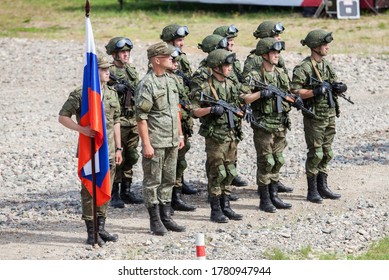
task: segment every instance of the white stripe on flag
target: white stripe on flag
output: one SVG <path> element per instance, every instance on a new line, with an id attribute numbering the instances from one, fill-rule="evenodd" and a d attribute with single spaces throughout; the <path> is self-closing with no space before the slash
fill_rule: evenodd
<path id="1" fill-rule="evenodd" d="M 86 176 L 93 174 L 92 173 L 92 161 L 90 160 L 84 165 L 83 169 Z M 96 174 L 100 172 L 99 154 L 98 150 L 95 155 L 95 172 Z"/>

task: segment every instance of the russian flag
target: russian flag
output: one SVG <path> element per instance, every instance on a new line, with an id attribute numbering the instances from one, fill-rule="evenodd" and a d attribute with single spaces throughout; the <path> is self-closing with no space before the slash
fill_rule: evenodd
<path id="1" fill-rule="evenodd" d="M 110 174 L 108 142 L 106 130 L 106 124 L 98 71 L 98 66 L 93 34 L 91 23 L 89 17 L 86 17 L 86 54 L 84 62 L 84 69 L 80 121 L 81 126 L 89 126 L 92 130 L 96 131 L 96 135 L 93 139 L 80 133 L 79 137 L 78 162 L 78 174 L 81 181 L 93 197 L 92 159 L 92 140 L 95 144 L 95 168 L 96 190 L 96 205 L 100 206 L 107 202 L 110 198 Z"/>

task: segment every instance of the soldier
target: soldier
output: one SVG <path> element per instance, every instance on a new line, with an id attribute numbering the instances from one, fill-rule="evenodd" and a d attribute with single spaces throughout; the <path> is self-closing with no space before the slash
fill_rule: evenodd
<path id="1" fill-rule="evenodd" d="M 204 53 L 208 54 L 212 51 L 216 49 L 227 49 L 228 43 L 227 38 L 216 34 L 212 34 L 205 37 L 202 42 L 198 44 L 198 48 L 202 50 Z M 192 74 L 190 82 L 191 82 L 191 88 L 195 88 L 198 87 L 211 76 L 211 72 L 207 65 L 207 58 L 205 57 L 199 64 L 198 69 Z"/>
<path id="2" fill-rule="evenodd" d="M 144 176 L 143 181 L 143 190 L 145 205 L 148 211 L 150 218 L 150 229 L 152 234 L 159 235 L 165 235 L 168 230 L 181 232 L 186 230 L 184 226 L 179 226 L 171 217 L 170 211 L 171 207 L 172 189 L 175 184 L 176 174 L 177 155 L 178 149 L 184 148 L 184 137 L 182 133 L 179 114 L 179 103 L 178 90 L 176 82 L 166 70 L 172 69 L 172 59 L 171 55 L 176 48 L 164 42 L 160 42 L 152 45 L 147 50 L 147 54 L 152 67 L 140 82 L 136 90 L 136 118 L 140 137 L 142 141 L 142 164 Z"/>
<path id="3" fill-rule="evenodd" d="M 130 39 L 123 37 L 116 37 L 111 39 L 105 47 L 108 55 L 112 55 L 113 60 L 113 64 L 110 68 L 110 80 L 109 84 L 114 85 L 115 89 L 117 90 L 121 107 L 120 125 L 121 129 L 121 145 L 123 148 L 122 157 L 123 155 L 123 163 L 117 166 L 116 173 L 114 180 L 110 205 L 115 208 L 123 208 L 125 204 L 139 204 L 143 203 L 143 199 L 131 191 L 133 175 L 133 166 L 137 163 L 139 156 L 137 149 L 139 142 L 139 136 L 135 118 L 134 103 L 134 91 L 139 81 L 139 77 L 135 67 L 129 64 L 130 54 L 133 47 L 133 43 Z"/>
<path id="4" fill-rule="evenodd" d="M 324 58 L 329 54 L 329 44 L 333 39 L 332 32 L 328 32 L 320 29 L 316 29 L 309 32 L 304 40 L 301 40 L 301 44 L 310 48 L 311 52 L 310 56 L 306 57 L 301 63 L 294 68 L 292 82 L 291 86 L 294 92 L 302 98 L 306 107 L 311 109 L 316 115 L 314 119 L 304 114 L 304 125 L 305 139 L 308 150 L 306 162 L 306 172 L 308 188 L 307 200 L 314 203 L 322 203 L 323 198 L 338 199 L 341 195 L 332 192 L 329 188 L 327 183 L 328 171 L 328 164 L 333 157 L 332 145 L 336 131 L 335 126 L 335 117 L 339 115 L 338 93 L 343 93 L 347 88 L 346 84 L 340 83 L 336 84 L 337 76 L 330 62 Z M 312 78 L 316 79 L 320 82 L 316 85 L 312 83 Z"/>
<path id="5" fill-rule="evenodd" d="M 259 24 L 255 32 L 253 32 L 253 36 L 257 39 L 261 39 L 271 37 L 281 41 L 281 35 L 285 29 L 281 22 L 277 23 L 272 21 L 265 21 Z M 257 49 L 253 49 L 247 57 L 244 64 L 243 74 L 242 74 L 245 78 L 249 72 L 253 69 L 259 69 L 262 63 L 262 57 L 255 54 L 256 50 Z M 286 74 L 288 75 L 288 71 L 286 68 L 284 60 L 280 54 L 279 61 L 277 67 L 283 68 Z M 289 189 L 288 192 L 292 192 L 292 189 Z"/>
<path id="6" fill-rule="evenodd" d="M 272 38 L 264 38 L 257 43 L 255 55 L 262 57 L 262 63 L 260 67 L 249 72 L 246 78 L 246 82 L 242 88 L 243 92 L 247 86 L 251 89 L 242 95 L 246 103 L 251 103 L 251 105 L 256 122 L 261 124 L 263 127 L 256 127 L 252 122 L 253 134 L 253 139 L 257 155 L 257 182 L 260 199 L 259 209 L 266 212 L 274 213 L 278 209 L 287 209 L 292 207 L 291 204 L 283 202 L 278 196 L 278 187 L 281 185 L 279 172 L 284 163 L 283 152 L 287 145 L 286 134 L 291 125 L 288 114 L 291 109 L 290 104 L 282 99 L 281 108 L 277 108 L 277 97 L 268 89 L 263 89 L 257 92 L 258 85 L 250 84 L 250 81 L 256 80 L 268 85 L 272 85 L 284 91 L 289 92 L 289 79 L 281 69 L 276 67 L 280 53 L 285 47 L 285 43 Z"/>
<path id="7" fill-rule="evenodd" d="M 260 38 L 261 39 L 271 37 L 277 40 L 281 40 L 281 35 L 285 29 L 281 22 L 277 23 L 272 21 L 264 21 L 259 25 L 253 35 L 256 39 Z M 262 56 L 256 54 L 256 49 L 253 49 L 247 57 L 245 61 L 242 75 L 246 78 L 249 72 L 255 69 L 260 69 L 262 64 L 263 60 Z M 278 62 L 277 67 L 282 68 L 289 79 L 288 73 L 288 69 L 287 71 L 284 60 L 281 54 L 279 54 Z M 284 185 L 280 182 L 278 188 L 278 192 L 282 193 L 283 191 L 288 193 L 293 192 L 293 188 Z"/>
<path id="8" fill-rule="evenodd" d="M 181 50 L 178 47 L 171 55 L 173 59 L 172 64 L 172 69 L 167 70 L 174 75 L 172 76 L 176 82 L 177 86 L 179 90 L 179 97 L 181 124 L 182 134 L 184 138 L 185 146 L 181 149 L 178 150 L 177 164 L 176 171 L 176 185 L 173 187 L 171 204 L 172 208 L 172 215 L 174 212 L 174 210 L 181 211 L 195 211 L 196 207 L 192 205 L 187 204 L 181 199 L 182 187 L 182 179 L 184 171 L 187 166 L 187 162 L 185 158 L 186 153 L 190 150 L 190 138 L 193 133 L 193 118 L 191 117 L 190 110 L 191 105 L 188 96 L 189 91 L 189 87 L 185 85 L 183 77 L 179 75 L 175 74 L 175 72 L 178 68 L 178 64 L 180 60 L 179 56 L 182 54 Z"/>
<path id="9" fill-rule="evenodd" d="M 240 103 L 237 85 L 228 78 L 232 70 L 232 64 L 235 59 L 235 54 L 222 49 L 211 51 L 207 58 L 207 66 L 212 69 L 212 74 L 211 78 L 203 83 L 200 88 L 194 90 L 191 94 L 194 97 L 192 102 L 193 114 L 200 119 L 201 124 L 199 134 L 205 138 L 205 148 L 207 156 L 206 165 L 206 172 L 208 180 L 208 191 L 211 208 L 211 213 L 210 217 L 211 221 L 219 223 L 225 223 L 230 220 L 242 220 L 242 215 L 235 213 L 230 206 L 231 181 L 237 175 L 235 166 L 237 145 L 242 136 L 241 125 L 241 119 L 236 116 L 233 119 L 233 127 L 228 120 L 228 114 L 222 106 L 218 105 L 212 105 L 208 102 L 200 100 L 203 92 L 217 100 L 221 99 L 229 103 L 235 107 L 240 107 Z"/>
<path id="10" fill-rule="evenodd" d="M 231 26 L 221 26 L 217 28 L 213 31 L 213 34 L 219 35 L 227 38 L 227 45 L 226 49 L 231 52 L 232 52 L 235 44 L 235 39 L 238 35 L 238 31 L 240 31 L 233 25 L 229 25 Z M 232 65 L 232 72 L 229 78 L 238 83 L 239 81 L 239 83 L 243 82 L 242 72 L 241 67 L 241 63 L 236 57 Z"/>
<path id="11" fill-rule="evenodd" d="M 189 62 L 186 55 L 183 51 L 184 44 L 185 38 L 189 33 L 188 26 L 181 26 L 176 24 L 172 24 L 163 28 L 162 33 L 160 36 L 161 39 L 168 44 L 178 48 L 181 50 L 181 56 L 177 57 L 178 63 L 178 68 L 174 73 L 183 77 L 184 81 L 189 81 L 192 74 L 192 70 Z M 178 179 L 178 184 L 181 185 L 181 190 L 183 194 L 194 194 L 198 192 L 197 188 L 188 182 L 184 180 L 183 173 L 182 177 Z M 189 86 L 188 82 L 186 86 Z"/>
<path id="12" fill-rule="evenodd" d="M 116 90 L 112 87 L 105 85 L 109 80 L 109 68 L 112 64 L 102 55 L 98 55 L 98 69 L 105 112 L 107 136 L 108 138 L 109 154 L 110 172 L 111 182 L 115 175 L 115 165 L 122 163 L 122 151 L 120 139 L 120 106 Z M 82 90 L 82 86 L 70 93 L 69 97 L 63 105 L 59 113 L 59 122 L 66 127 L 90 137 L 94 137 L 96 132 L 87 127 L 83 127 L 79 125 L 80 121 L 81 106 Z M 82 220 L 85 220 L 88 235 L 86 243 L 94 245 L 93 226 L 93 199 L 86 187 L 81 183 Z M 103 246 L 108 241 L 116 242 L 119 236 L 115 234 L 112 235 L 105 230 L 105 222 L 107 215 L 108 202 L 97 208 L 98 234 L 98 245 Z M 71 117 L 76 115 L 77 124 Z"/>

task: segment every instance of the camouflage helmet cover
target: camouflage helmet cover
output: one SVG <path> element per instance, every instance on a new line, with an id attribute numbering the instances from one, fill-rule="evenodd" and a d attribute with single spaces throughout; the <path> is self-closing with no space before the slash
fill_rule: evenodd
<path id="1" fill-rule="evenodd" d="M 106 49 L 106 53 L 109 55 L 111 55 L 115 52 L 117 52 L 121 50 L 130 50 L 133 48 L 133 44 L 130 39 L 129 39 L 125 37 L 113 37 L 105 47 Z"/>
<path id="2" fill-rule="evenodd" d="M 310 31 L 307 35 L 306 38 L 300 41 L 300 42 L 303 46 L 307 46 L 312 49 L 313 48 L 319 47 L 322 45 L 329 43 L 333 40 L 332 32 L 328 32 L 324 30 L 320 29 Z"/>
<path id="3" fill-rule="evenodd" d="M 213 34 L 219 35 L 223 37 L 227 37 L 228 39 L 237 37 L 238 36 L 238 32 L 239 30 L 233 25 L 229 25 L 231 26 L 221 26 L 217 28 L 213 31 Z"/>
<path id="4" fill-rule="evenodd" d="M 258 25 L 258 26 L 255 32 L 253 32 L 253 36 L 257 39 L 260 38 L 273 37 L 278 34 L 281 34 L 285 29 L 281 22 L 277 23 L 273 21 L 265 21 Z"/>
<path id="5" fill-rule="evenodd" d="M 202 51 L 206 53 L 210 53 L 212 50 L 226 48 L 228 44 L 226 37 L 222 37 L 222 36 L 216 34 L 212 34 L 205 37 L 202 42 L 198 44 L 198 48 L 202 50 Z"/>
<path id="6" fill-rule="evenodd" d="M 278 51 L 285 50 L 285 43 L 284 41 L 280 41 L 272 37 L 268 37 L 262 39 L 258 42 L 255 50 L 255 54 L 259 56 L 269 53 L 271 51 Z"/>
<path id="7" fill-rule="evenodd" d="M 170 42 L 176 39 L 184 37 L 188 35 L 189 33 L 187 26 L 181 26 L 176 24 L 172 24 L 163 28 L 162 33 L 159 38 L 166 42 Z"/>
<path id="8" fill-rule="evenodd" d="M 215 68 L 223 65 L 224 64 L 232 64 L 235 59 L 235 53 L 231 53 L 231 52 L 224 49 L 217 49 L 210 52 L 207 58 L 207 66 L 211 68 Z"/>

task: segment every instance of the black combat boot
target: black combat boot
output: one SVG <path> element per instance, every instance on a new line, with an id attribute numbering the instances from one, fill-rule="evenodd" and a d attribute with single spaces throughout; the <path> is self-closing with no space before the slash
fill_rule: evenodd
<path id="1" fill-rule="evenodd" d="M 170 215 L 171 204 L 170 202 L 163 205 L 159 205 L 160 214 L 161 220 L 163 224 L 166 228 L 168 230 L 178 232 L 183 232 L 187 229 L 183 226 L 180 226 L 172 219 Z"/>
<path id="2" fill-rule="evenodd" d="M 244 180 L 244 179 L 237 175 L 238 176 L 234 177 L 231 183 L 231 185 L 233 185 L 239 187 L 248 186 L 248 182 Z"/>
<path id="3" fill-rule="evenodd" d="M 116 234 L 112 234 L 108 233 L 105 229 L 105 218 L 100 216 L 98 218 L 98 232 L 101 238 L 106 242 L 110 241 L 115 242 L 118 240 L 118 235 Z"/>
<path id="4" fill-rule="evenodd" d="M 198 189 L 192 184 L 186 181 L 184 181 L 184 177 L 182 175 L 182 186 L 181 190 L 182 194 L 190 195 L 195 194 L 198 192 Z"/>
<path id="5" fill-rule="evenodd" d="M 316 175 L 309 177 L 307 176 L 308 189 L 307 200 L 314 203 L 322 203 L 323 200 L 319 193 L 317 189 L 317 175 Z"/>
<path id="6" fill-rule="evenodd" d="M 127 204 L 143 204 L 144 202 L 143 198 L 137 195 L 133 192 L 132 193 L 131 188 L 132 180 L 128 181 L 124 181 L 121 183 L 120 196 L 124 203 Z"/>
<path id="7" fill-rule="evenodd" d="M 159 208 L 157 204 L 155 204 L 148 208 L 147 208 L 149 213 L 150 219 L 150 229 L 151 233 L 157 235 L 162 236 L 166 234 L 167 234 L 168 231 L 167 230 L 163 224 L 161 220 L 159 212 Z"/>
<path id="8" fill-rule="evenodd" d="M 317 189 L 321 197 L 325 199 L 327 198 L 332 199 L 338 199 L 342 196 L 339 194 L 333 193 L 329 188 L 327 182 L 327 180 L 328 174 L 321 172 L 319 172 L 317 176 Z"/>
<path id="9" fill-rule="evenodd" d="M 229 198 L 230 201 L 235 201 L 239 200 L 240 197 L 236 194 L 232 193 L 230 193 Z"/>
<path id="10" fill-rule="evenodd" d="M 279 193 L 289 193 L 293 192 L 293 188 L 289 187 L 288 187 L 284 185 L 279 181 L 277 182 L 271 182 L 277 184 L 278 192 Z"/>
<path id="11" fill-rule="evenodd" d="M 173 210 L 180 211 L 185 211 L 187 212 L 196 210 L 196 207 L 192 205 L 186 204 L 181 198 L 181 191 L 179 187 L 173 187 L 172 193 L 172 197 L 171 206 Z"/>
<path id="12" fill-rule="evenodd" d="M 114 182 L 113 185 L 111 195 L 110 206 L 114 208 L 123 208 L 125 207 L 124 203 L 120 197 L 119 193 L 120 187 L 120 183 L 118 183 Z"/>
<path id="13" fill-rule="evenodd" d="M 225 216 L 221 208 L 220 201 L 220 196 L 213 196 L 215 197 L 209 196 L 209 198 L 211 209 L 211 213 L 210 220 L 217 223 L 226 223 L 229 221 L 228 217 Z"/>
<path id="14" fill-rule="evenodd" d="M 271 198 L 270 200 L 269 185 L 264 185 L 266 186 L 261 186 L 257 189 L 259 189 L 260 200 L 259 209 L 266 212 L 272 213 L 276 212 L 276 208 L 272 203 Z"/>
<path id="15" fill-rule="evenodd" d="M 222 195 L 220 198 L 221 209 L 222 209 L 223 214 L 231 220 L 242 220 L 243 216 L 243 215 L 235 213 L 231 208 L 230 205 L 229 196 L 225 195 Z"/>
<path id="16" fill-rule="evenodd" d="M 88 234 L 86 242 L 87 244 L 94 245 L 94 239 L 93 224 L 93 220 L 85 220 L 85 222 L 87 230 L 87 234 Z M 105 243 L 105 242 L 100 236 L 98 231 L 97 234 L 97 243 L 101 248 Z"/>
<path id="17" fill-rule="evenodd" d="M 271 182 L 269 185 L 269 192 L 271 201 L 274 206 L 278 209 L 288 209 L 292 207 L 292 205 L 288 203 L 283 202 L 278 196 L 278 188 L 279 182 Z"/>

